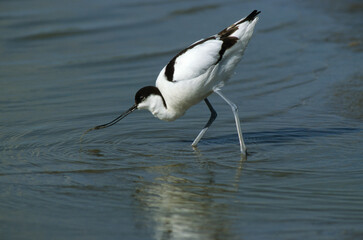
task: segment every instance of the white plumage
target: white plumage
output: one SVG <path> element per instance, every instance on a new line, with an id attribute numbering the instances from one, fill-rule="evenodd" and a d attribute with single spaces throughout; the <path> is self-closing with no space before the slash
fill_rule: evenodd
<path id="1" fill-rule="evenodd" d="M 246 154 L 246 148 L 243 139 L 237 112 L 237 107 L 220 92 L 220 89 L 230 77 L 241 58 L 246 47 L 252 35 L 255 26 L 258 20 L 259 11 L 254 10 L 251 14 L 228 27 L 217 34 L 205 39 L 199 40 L 177 54 L 161 71 L 156 81 L 156 87 L 152 86 L 148 86 L 140 89 L 135 96 L 135 104 L 127 111 L 114 120 L 109 123 L 97 126 L 89 130 L 105 128 L 114 124 L 136 109 L 147 109 L 156 117 L 162 120 L 168 121 L 172 121 L 180 117 L 192 106 L 204 100 L 211 112 L 211 116 L 208 122 L 192 144 L 195 147 L 215 118 L 217 114 L 208 100 L 207 97 L 214 92 L 221 96 L 232 108 L 235 117 L 240 143 L 241 152 Z"/>

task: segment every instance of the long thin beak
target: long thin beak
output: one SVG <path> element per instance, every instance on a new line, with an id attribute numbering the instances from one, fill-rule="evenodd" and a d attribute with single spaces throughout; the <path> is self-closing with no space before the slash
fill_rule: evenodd
<path id="1" fill-rule="evenodd" d="M 86 132 L 90 132 L 89 131 L 101 129 L 109 127 L 115 124 L 131 113 L 137 109 L 137 105 L 135 103 L 132 107 L 125 112 L 123 113 L 115 119 L 108 123 L 96 126 L 92 128 L 87 130 Z"/>

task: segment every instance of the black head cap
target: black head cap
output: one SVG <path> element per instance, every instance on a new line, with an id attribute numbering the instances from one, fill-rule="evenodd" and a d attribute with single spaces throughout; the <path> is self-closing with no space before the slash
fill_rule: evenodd
<path id="1" fill-rule="evenodd" d="M 166 107 L 166 104 L 164 99 L 161 93 L 157 87 L 153 86 L 148 86 L 141 88 L 135 95 L 135 101 L 136 105 L 137 105 L 143 101 L 148 97 L 151 95 L 158 95 L 162 98 L 164 106 Z"/>

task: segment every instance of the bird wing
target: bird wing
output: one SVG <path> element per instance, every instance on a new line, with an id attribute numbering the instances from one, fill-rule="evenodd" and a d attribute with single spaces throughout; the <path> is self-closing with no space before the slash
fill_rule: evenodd
<path id="1" fill-rule="evenodd" d="M 219 52 L 224 41 L 219 40 L 214 36 L 208 38 L 200 40 L 193 44 L 176 55 L 168 64 L 165 69 L 165 74 L 168 81 L 172 81 L 174 82 L 191 79 L 195 78 L 206 72 L 209 68 L 215 65 L 220 57 Z"/>
<path id="2" fill-rule="evenodd" d="M 243 50 L 246 46 L 252 34 L 253 28 L 256 22 L 254 24 L 250 24 L 260 12 L 255 9 L 251 14 L 228 27 L 217 34 L 208 38 L 200 40 L 191 45 L 177 54 L 167 65 L 164 70 L 165 77 L 169 81 L 174 82 L 192 79 L 200 76 L 220 62 L 222 60 L 223 56 L 228 49 L 235 45 L 238 40 L 243 40 L 243 44 L 241 47 L 241 55 L 243 54 Z"/>

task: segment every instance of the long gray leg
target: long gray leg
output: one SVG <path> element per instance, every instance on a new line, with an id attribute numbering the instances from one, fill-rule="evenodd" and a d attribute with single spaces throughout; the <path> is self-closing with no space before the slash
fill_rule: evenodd
<path id="1" fill-rule="evenodd" d="M 246 150 L 247 150 L 244 142 L 242 133 L 241 129 L 240 122 L 238 114 L 238 110 L 237 106 L 222 94 L 219 89 L 215 89 L 214 92 L 216 93 L 224 100 L 229 104 L 232 109 L 234 116 L 237 130 L 240 144 L 240 147 L 241 153 L 246 154 Z"/>
<path id="2" fill-rule="evenodd" d="M 193 147 L 197 147 L 196 146 L 205 133 L 216 118 L 217 117 L 217 113 L 216 112 L 212 106 L 207 98 L 204 99 L 204 100 L 208 107 L 211 112 L 211 113 L 210 117 L 208 121 L 204 127 L 195 139 L 192 144 Z"/>

